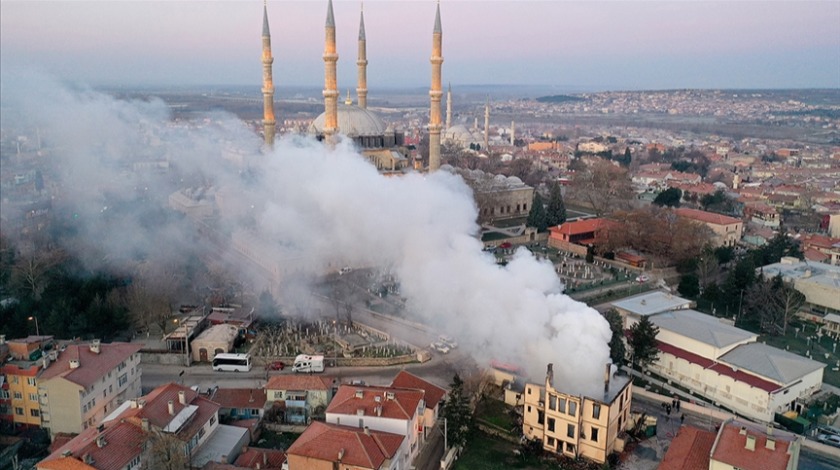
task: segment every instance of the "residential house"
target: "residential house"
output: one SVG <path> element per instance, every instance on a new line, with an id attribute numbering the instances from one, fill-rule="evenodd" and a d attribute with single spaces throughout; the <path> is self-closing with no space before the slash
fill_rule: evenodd
<path id="1" fill-rule="evenodd" d="M 281 450 L 273 449 L 255 448 L 243 447 L 242 451 L 236 459 L 234 463 L 235 467 L 245 468 L 267 470 L 280 470 L 287 459 L 286 453 Z"/>
<path id="2" fill-rule="evenodd" d="M 423 418 L 425 437 L 428 437 L 429 434 L 437 424 L 444 398 L 447 395 L 445 390 L 410 373 L 403 370 L 398 373 L 391 383 L 392 388 L 421 390 L 424 392 L 425 410 Z"/>
<path id="3" fill-rule="evenodd" d="M 711 229 L 713 233 L 713 237 L 712 242 L 715 247 L 726 246 L 734 246 L 741 239 L 743 232 L 743 221 L 739 219 L 715 213 L 695 209 L 683 208 L 678 208 L 674 210 L 678 217 L 684 218 L 702 223 Z"/>
<path id="4" fill-rule="evenodd" d="M 724 422 L 716 433 L 699 429 L 689 426 L 682 426 L 670 445 L 658 468 L 660 470 L 797 470 L 802 438 L 791 433 L 757 425 L 750 422 L 730 419 Z"/>
<path id="5" fill-rule="evenodd" d="M 150 468 L 149 452 L 146 448 L 148 433 L 138 426 L 128 422 L 113 421 L 96 427 L 89 427 L 74 438 L 60 447 L 36 465 L 36 470 L 138 470 L 142 468 Z"/>
<path id="6" fill-rule="evenodd" d="M 602 218 L 593 218 L 591 219 L 579 220 L 564 223 L 555 227 L 551 227 L 548 244 L 551 247 L 580 254 L 582 255 L 586 253 L 586 247 L 590 245 L 595 245 L 604 240 L 610 227 L 615 223 Z"/>
<path id="7" fill-rule="evenodd" d="M 815 261 L 822 262 L 834 265 L 840 265 L 840 238 L 834 238 L 823 235 L 815 234 L 808 234 L 801 238 L 801 247 L 806 259 L 810 261 Z"/>
<path id="8" fill-rule="evenodd" d="M 288 470 L 333 470 L 337 468 L 355 470 L 398 470 L 409 469 L 405 453 L 407 439 L 404 435 L 376 430 L 368 427 L 359 428 L 315 421 L 295 441 L 287 450 Z"/>
<path id="9" fill-rule="evenodd" d="M 623 433 L 628 422 L 632 397 L 632 388 L 629 376 L 611 376 L 610 364 L 606 365 L 603 393 L 584 395 L 571 394 L 554 387 L 553 364 L 548 364 L 545 385 L 525 384 L 525 395 L 523 423 L 523 434 L 529 439 L 541 441 L 543 450 L 573 458 L 583 458 L 604 464 L 611 453 L 623 451 L 624 445 Z"/>
<path id="10" fill-rule="evenodd" d="M 54 349 L 53 336 L 29 336 L 25 338 L 6 341 L 3 335 L 2 341 L 8 353 L 8 361 L 0 362 L 0 409 L 0 420 L 15 427 L 40 427 L 42 423 L 41 417 L 40 400 L 38 389 L 38 375 L 44 366 L 49 363 L 49 358 L 44 356 L 45 352 Z"/>
<path id="11" fill-rule="evenodd" d="M 398 463 L 404 468 L 414 460 L 425 439 L 425 392 L 421 390 L 406 389 L 390 387 L 341 385 L 326 411 L 326 423 L 376 430 L 405 436 L 406 451 L 403 455 L 405 461 Z"/>
<path id="12" fill-rule="evenodd" d="M 140 343 L 118 343 L 102 344 L 97 339 L 87 344 L 69 344 L 50 351 L 47 356 L 49 362 L 37 378 L 42 427 L 49 429 L 51 435 L 61 432 L 70 433 L 79 433 L 88 428 L 99 424 L 105 416 L 112 412 L 125 401 L 141 395 Z"/>
<path id="13" fill-rule="evenodd" d="M 220 406 L 219 414 L 220 418 L 234 420 L 262 419 L 264 415 L 267 396 L 267 391 L 263 388 L 252 389 L 250 388 L 213 388 L 209 398 Z"/>
<path id="14" fill-rule="evenodd" d="M 323 416 L 325 411 L 333 396 L 333 388 L 334 380 L 328 377 L 309 375 L 276 375 L 271 377 L 265 386 L 266 394 L 266 400 L 282 411 L 283 415 L 283 422 L 295 424 L 306 424 L 315 416 Z"/>

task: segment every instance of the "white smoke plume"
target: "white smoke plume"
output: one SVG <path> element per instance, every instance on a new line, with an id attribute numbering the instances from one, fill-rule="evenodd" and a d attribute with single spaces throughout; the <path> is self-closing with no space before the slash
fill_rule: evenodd
<path id="1" fill-rule="evenodd" d="M 521 248 L 507 266 L 498 266 L 493 257 L 481 251 L 476 221 L 477 211 L 470 190 L 460 177 L 444 171 L 384 178 L 345 141 L 332 150 L 307 137 L 283 137 L 271 153 L 260 153 L 261 139 L 242 122 L 229 115 L 214 114 L 199 122 L 172 122 L 167 106 L 160 100 L 128 101 L 30 74 L 23 76 L 4 73 L 2 82 L 2 123 L 5 136 L 38 128 L 48 146 L 47 165 L 65 188 L 58 203 L 74 207 L 83 246 L 74 247 L 84 253 L 101 253 L 101 265 L 141 257 L 166 258 L 213 248 L 182 218 L 159 214 L 169 194 L 182 187 L 210 183 L 218 189 L 219 206 L 225 205 L 219 231 L 230 234 L 242 231 L 241 223 L 261 241 L 323 274 L 324 266 L 388 266 L 399 278 L 409 311 L 456 338 L 479 362 L 495 358 L 521 364 L 532 380 L 542 381 L 547 362 L 555 363 L 556 386 L 574 393 L 597 393 L 601 386 L 604 363 L 609 362 L 609 326 L 598 312 L 562 294 L 562 286 L 550 263 L 537 261 L 528 251 Z M 132 162 L 161 158 L 170 162 L 171 170 L 161 173 L 132 171 Z M 233 148 L 243 161 L 239 163 L 222 157 Z M 108 214 L 115 200 L 121 203 L 118 214 Z"/>

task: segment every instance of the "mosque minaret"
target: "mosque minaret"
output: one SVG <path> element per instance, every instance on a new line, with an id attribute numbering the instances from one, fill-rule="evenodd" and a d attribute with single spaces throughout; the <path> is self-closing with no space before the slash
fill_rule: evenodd
<path id="1" fill-rule="evenodd" d="M 269 26 L 267 12 L 267 2 L 264 2 L 264 10 L 262 36 L 262 53 L 263 75 L 263 84 L 262 88 L 264 112 L 263 122 L 265 143 L 268 148 L 273 147 L 276 129 L 276 122 L 274 112 L 274 88 L 272 74 L 272 69 L 273 59 L 271 51 L 271 43 Z"/>
<path id="2" fill-rule="evenodd" d="M 452 108 L 451 82 L 448 86 L 447 97 L 446 117 L 445 128 L 447 130 L 451 128 Z"/>
<path id="3" fill-rule="evenodd" d="M 329 0 L 325 29 L 326 34 L 325 41 L 325 47 L 323 58 L 325 65 L 325 88 L 323 92 L 325 103 L 325 117 L 323 131 L 324 137 L 329 143 L 338 132 L 338 115 L 337 104 L 339 93 L 337 86 L 337 67 L 338 55 L 336 49 L 336 30 L 334 17 L 332 0 Z"/>
<path id="4" fill-rule="evenodd" d="M 367 109 L 367 80 L 366 69 L 368 62 L 366 56 L 366 43 L 363 6 L 362 8 L 359 29 L 358 44 L 358 56 L 357 65 L 358 69 L 357 86 L 357 91 L 358 106 L 363 109 Z"/>
<path id="5" fill-rule="evenodd" d="M 442 130 L 441 115 L 441 108 L 440 103 L 442 95 L 441 74 L 441 67 L 444 60 L 442 56 L 442 29 L 440 15 L 440 6 L 438 1 L 433 34 L 432 55 L 430 60 L 432 67 L 432 71 L 431 88 L 429 93 L 430 97 L 429 144 L 429 163 L 428 168 L 429 172 L 436 171 L 440 166 L 441 128 Z"/>

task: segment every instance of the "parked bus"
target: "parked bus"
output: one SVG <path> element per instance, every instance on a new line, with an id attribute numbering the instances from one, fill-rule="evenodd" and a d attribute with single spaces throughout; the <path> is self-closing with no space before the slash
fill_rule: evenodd
<path id="1" fill-rule="evenodd" d="M 213 360 L 213 371 L 223 371 L 246 372 L 251 370 L 251 361 L 250 354 L 219 353 L 221 354 L 216 354 Z"/>

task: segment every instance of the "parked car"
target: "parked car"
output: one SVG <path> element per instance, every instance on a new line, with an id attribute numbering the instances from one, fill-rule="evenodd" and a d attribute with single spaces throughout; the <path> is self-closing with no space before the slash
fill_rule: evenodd
<path id="1" fill-rule="evenodd" d="M 458 344 L 453 338 L 446 335 L 440 335 L 438 339 L 438 342 L 443 344 L 447 346 L 451 349 L 454 349 L 458 347 Z"/>
<path id="2" fill-rule="evenodd" d="M 434 350 L 444 354 L 447 354 L 451 349 L 449 346 L 441 342 L 433 342 L 435 343 L 431 343 L 430 347 Z"/>
<path id="3" fill-rule="evenodd" d="M 650 279 L 649 275 L 643 274 L 636 277 L 636 281 L 640 283 L 648 282 Z"/>
<path id="4" fill-rule="evenodd" d="M 284 362 L 280 361 L 274 361 L 267 364 L 266 367 L 268 370 L 272 370 L 276 371 L 279 370 L 283 370 L 285 366 Z"/>
<path id="5" fill-rule="evenodd" d="M 830 445 L 836 447 L 840 447 L 840 436 L 835 435 L 831 434 L 821 434 L 817 436 L 817 440 L 825 444 Z"/>

